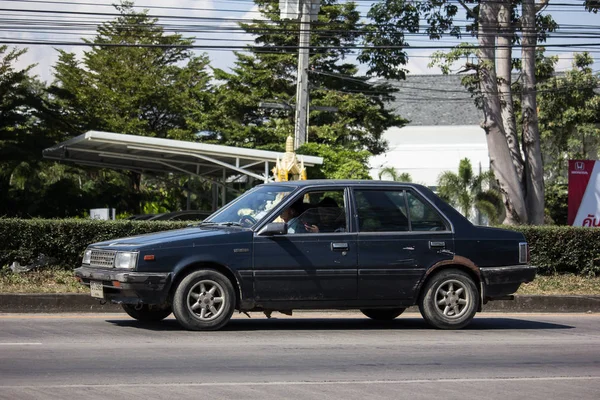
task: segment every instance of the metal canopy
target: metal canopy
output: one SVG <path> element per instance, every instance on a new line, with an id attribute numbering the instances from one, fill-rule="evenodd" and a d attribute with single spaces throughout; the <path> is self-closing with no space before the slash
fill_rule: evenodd
<path id="1" fill-rule="evenodd" d="M 63 161 L 69 161 L 82 165 L 115 169 L 131 170 L 136 172 L 171 173 L 182 173 L 202 178 L 224 186 L 227 177 L 245 175 L 266 182 L 270 181 L 270 166 L 275 164 L 282 154 L 277 152 L 165 139 L 96 131 L 90 131 L 70 140 L 58 144 L 43 151 L 44 158 Z M 306 166 L 321 165 L 323 161 L 322 157 L 308 156 L 300 156 Z"/>

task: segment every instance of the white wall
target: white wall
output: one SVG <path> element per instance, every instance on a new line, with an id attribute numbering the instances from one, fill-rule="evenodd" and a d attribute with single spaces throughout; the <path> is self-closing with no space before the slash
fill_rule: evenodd
<path id="1" fill-rule="evenodd" d="M 460 159 L 469 158 L 475 173 L 479 173 L 479 163 L 483 171 L 489 170 L 489 158 L 484 130 L 476 125 L 467 125 L 463 126 L 408 126 L 400 128 L 392 128 L 384 133 L 384 138 L 388 141 L 389 149 L 386 153 L 370 158 L 370 175 L 377 180 L 380 169 L 386 167 L 393 167 L 400 173 L 406 172 L 411 174 L 413 182 L 424 184 L 428 186 L 437 186 L 437 179 L 442 172 L 449 171 L 457 172 Z M 386 175 L 385 179 L 389 179 Z"/>

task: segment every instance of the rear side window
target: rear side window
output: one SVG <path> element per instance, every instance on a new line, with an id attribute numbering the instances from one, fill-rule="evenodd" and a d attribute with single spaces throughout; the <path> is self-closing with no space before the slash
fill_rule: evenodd
<path id="1" fill-rule="evenodd" d="M 355 193 L 360 232 L 388 232 L 409 231 L 409 225 L 408 214 L 406 206 L 405 194 L 404 190 L 394 191 L 366 190 L 357 190 Z"/>
<path id="2" fill-rule="evenodd" d="M 411 192 L 409 190 L 406 194 L 409 208 L 409 212 L 411 224 L 411 229 L 414 231 L 444 231 L 448 229 L 444 221 L 437 211 L 428 203 L 424 202 Z"/>
<path id="3" fill-rule="evenodd" d="M 410 191 L 402 190 L 355 190 L 355 196 L 360 232 L 393 232 L 416 231 L 447 231 L 448 227 L 437 211 L 428 203 L 423 201 Z"/>

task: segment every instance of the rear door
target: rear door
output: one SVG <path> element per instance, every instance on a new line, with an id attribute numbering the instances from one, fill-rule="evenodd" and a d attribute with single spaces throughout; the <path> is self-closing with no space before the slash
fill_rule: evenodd
<path id="1" fill-rule="evenodd" d="M 406 300 L 414 298 L 416 286 L 423 277 L 428 267 L 440 261 L 452 259 L 454 244 L 450 226 L 433 206 L 411 189 L 394 188 L 366 189 L 358 188 L 353 191 L 358 220 L 358 298 L 362 300 Z"/>

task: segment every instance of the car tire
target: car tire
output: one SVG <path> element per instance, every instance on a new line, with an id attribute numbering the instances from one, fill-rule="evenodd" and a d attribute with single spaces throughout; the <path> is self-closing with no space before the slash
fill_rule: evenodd
<path id="1" fill-rule="evenodd" d="M 469 324 L 477 311 L 479 304 L 479 294 L 475 283 L 469 275 L 462 271 L 455 269 L 447 269 L 434 274 L 427 283 L 423 290 L 419 300 L 419 309 L 421 314 L 428 324 L 438 329 L 461 329 Z"/>
<path id="2" fill-rule="evenodd" d="M 379 321 L 390 321 L 394 319 L 400 315 L 405 311 L 405 308 L 388 308 L 386 309 L 361 309 L 360 311 L 366 316 L 374 320 Z"/>
<path id="3" fill-rule="evenodd" d="M 228 323 L 234 311 L 236 299 L 234 289 L 229 279 L 222 274 L 214 270 L 205 269 L 192 272 L 183 279 L 176 288 L 173 299 L 173 311 L 178 322 L 186 329 L 199 331 L 208 330 L 218 330 Z"/>
<path id="4" fill-rule="evenodd" d="M 144 304 L 140 306 L 131 304 L 122 304 L 122 308 L 128 315 L 137 320 L 143 322 L 158 322 L 166 318 L 172 313 L 172 309 L 170 305 L 165 306 L 157 305 L 152 305 Z"/>

